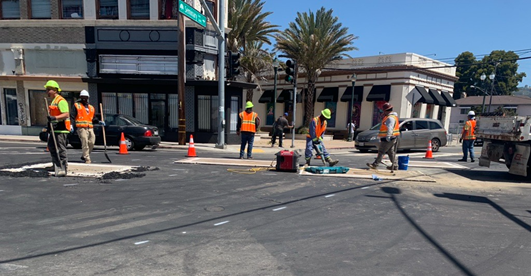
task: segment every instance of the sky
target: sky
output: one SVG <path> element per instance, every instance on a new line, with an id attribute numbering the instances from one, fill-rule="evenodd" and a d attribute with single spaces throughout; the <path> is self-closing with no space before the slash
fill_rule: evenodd
<path id="1" fill-rule="evenodd" d="M 381 54 L 414 53 L 452 64 L 458 55 L 466 51 L 472 52 L 478 60 L 495 50 L 514 51 L 522 57 L 531 57 L 531 1 L 526 0 L 364 0 L 262 0 L 265 4 L 262 12 L 273 12 L 265 19 L 283 31 L 287 28 L 290 22 L 294 22 L 298 12 L 315 12 L 322 7 L 333 10 L 333 15 L 339 18 L 339 22 L 348 29 L 348 33 L 358 37 L 353 46 L 359 49 L 348 53 L 352 57 L 372 56 Z M 528 74 L 518 86 L 531 85 L 531 58 L 519 61 L 518 71 Z"/>

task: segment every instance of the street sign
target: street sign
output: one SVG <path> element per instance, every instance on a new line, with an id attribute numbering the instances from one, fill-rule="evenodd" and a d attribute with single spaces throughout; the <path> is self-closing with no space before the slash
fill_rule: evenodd
<path id="1" fill-rule="evenodd" d="M 195 22 L 204 27 L 206 27 L 206 17 L 198 11 L 186 3 L 180 0 L 179 1 L 179 12 L 181 13 Z"/>

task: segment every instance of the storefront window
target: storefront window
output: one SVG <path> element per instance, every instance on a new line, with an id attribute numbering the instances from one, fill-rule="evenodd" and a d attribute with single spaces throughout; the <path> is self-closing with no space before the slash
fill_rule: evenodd
<path id="1" fill-rule="evenodd" d="M 143 123 L 147 124 L 149 123 L 148 108 L 148 94 L 146 93 L 134 93 L 134 98 L 135 112 L 134 116 L 135 118 Z"/>
<path id="2" fill-rule="evenodd" d="M 53 99 L 48 98 L 45 90 L 29 90 L 30 102 L 30 121 L 32 126 L 45 126 L 47 123 L 47 110 Z M 74 95 L 79 95 L 79 92 L 71 92 L 63 91 L 59 94 L 68 102 L 69 108 L 71 108 L 75 100 Z M 46 105 L 45 97 L 46 99 L 49 105 Z"/>
<path id="3" fill-rule="evenodd" d="M 179 125 L 179 115 L 178 94 L 169 94 L 168 97 L 169 120 L 169 127 L 174 129 L 178 129 Z"/>
<path id="4" fill-rule="evenodd" d="M 217 133 L 218 115 L 217 109 L 219 104 L 218 100 L 218 96 L 203 95 L 199 95 L 198 98 L 198 130 L 210 132 L 211 131 Z"/>
<path id="5" fill-rule="evenodd" d="M 233 96 L 231 97 L 231 101 L 230 122 L 229 133 L 231 134 L 235 134 L 237 130 L 237 125 L 238 113 L 239 109 L 238 108 L 239 104 L 239 100 L 238 97 Z"/>
<path id="6" fill-rule="evenodd" d="M 134 118 L 133 109 L 133 101 L 132 94 L 130 93 L 117 93 L 118 101 L 118 113 L 120 114 L 133 116 Z"/>
<path id="7" fill-rule="evenodd" d="M 117 102 L 116 93 L 102 93 L 102 102 L 104 113 L 105 114 L 117 114 Z"/>
<path id="8" fill-rule="evenodd" d="M 149 122 L 148 93 L 118 93 L 106 92 L 102 94 L 102 103 L 105 114 L 120 114 L 132 116 L 143 123 L 148 124 Z"/>
<path id="9" fill-rule="evenodd" d="M 4 89 L 6 109 L 6 115 L 7 125 L 18 125 L 19 123 L 18 119 L 17 98 L 16 93 L 16 89 Z"/>

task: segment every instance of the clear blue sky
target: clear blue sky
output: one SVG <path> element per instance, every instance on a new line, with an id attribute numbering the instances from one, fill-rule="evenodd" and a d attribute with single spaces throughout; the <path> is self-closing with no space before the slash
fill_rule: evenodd
<path id="1" fill-rule="evenodd" d="M 348 53 L 353 57 L 412 52 L 453 64 L 454 58 L 464 51 L 471 51 L 480 61 L 483 54 L 489 54 L 494 50 L 515 51 L 529 49 L 525 53 L 517 52 L 522 57 L 531 57 L 531 0 L 363 0 L 264 0 L 264 11 L 274 12 L 266 20 L 280 26 L 280 30 L 285 30 L 290 22 L 294 22 L 298 12 L 315 12 L 322 7 L 333 10 L 333 14 L 338 17 L 343 26 L 348 27 L 349 33 L 359 37 L 353 44 L 360 50 Z M 519 61 L 519 71 L 528 74 L 518 86 L 531 85 L 531 59 Z"/>

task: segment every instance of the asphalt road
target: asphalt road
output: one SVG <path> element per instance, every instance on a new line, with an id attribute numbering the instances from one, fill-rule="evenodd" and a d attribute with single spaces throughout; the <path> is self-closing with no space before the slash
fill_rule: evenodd
<path id="1" fill-rule="evenodd" d="M 174 161 L 184 158 L 185 150 L 158 150 L 118 155 L 116 149 L 108 152 L 114 164 L 149 166 L 154 169 L 142 173 L 141 177 L 126 179 L 108 179 L 0 176 L 0 275 L 377 275 L 529 275 L 531 251 L 531 199 L 528 180 L 508 174 L 503 165 L 496 164 L 490 169 L 476 167 L 478 163 L 460 163 L 464 168 L 439 168 L 429 164 L 430 160 L 422 160 L 423 152 L 409 152 L 411 160 L 428 163 L 424 166 L 411 168 L 432 176 L 437 182 L 377 181 L 370 179 L 301 176 L 297 174 L 263 170 L 254 172 L 242 167 L 174 164 Z M 0 167 L 50 161 L 49 153 L 43 152 L 44 144 L 0 142 Z M 375 153 L 361 154 L 352 150 L 336 150 L 331 152 L 344 166 L 361 167 L 374 159 Z M 444 148 L 433 156 L 439 161 L 454 162 L 461 157 L 459 148 Z M 214 150 L 200 153 L 213 157 L 235 158 L 238 153 Z M 107 162 L 99 148 L 91 157 L 96 164 Z M 80 150 L 69 149 L 69 157 L 72 163 L 79 159 Z M 256 153 L 255 159 L 275 159 L 270 153 Z"/>

